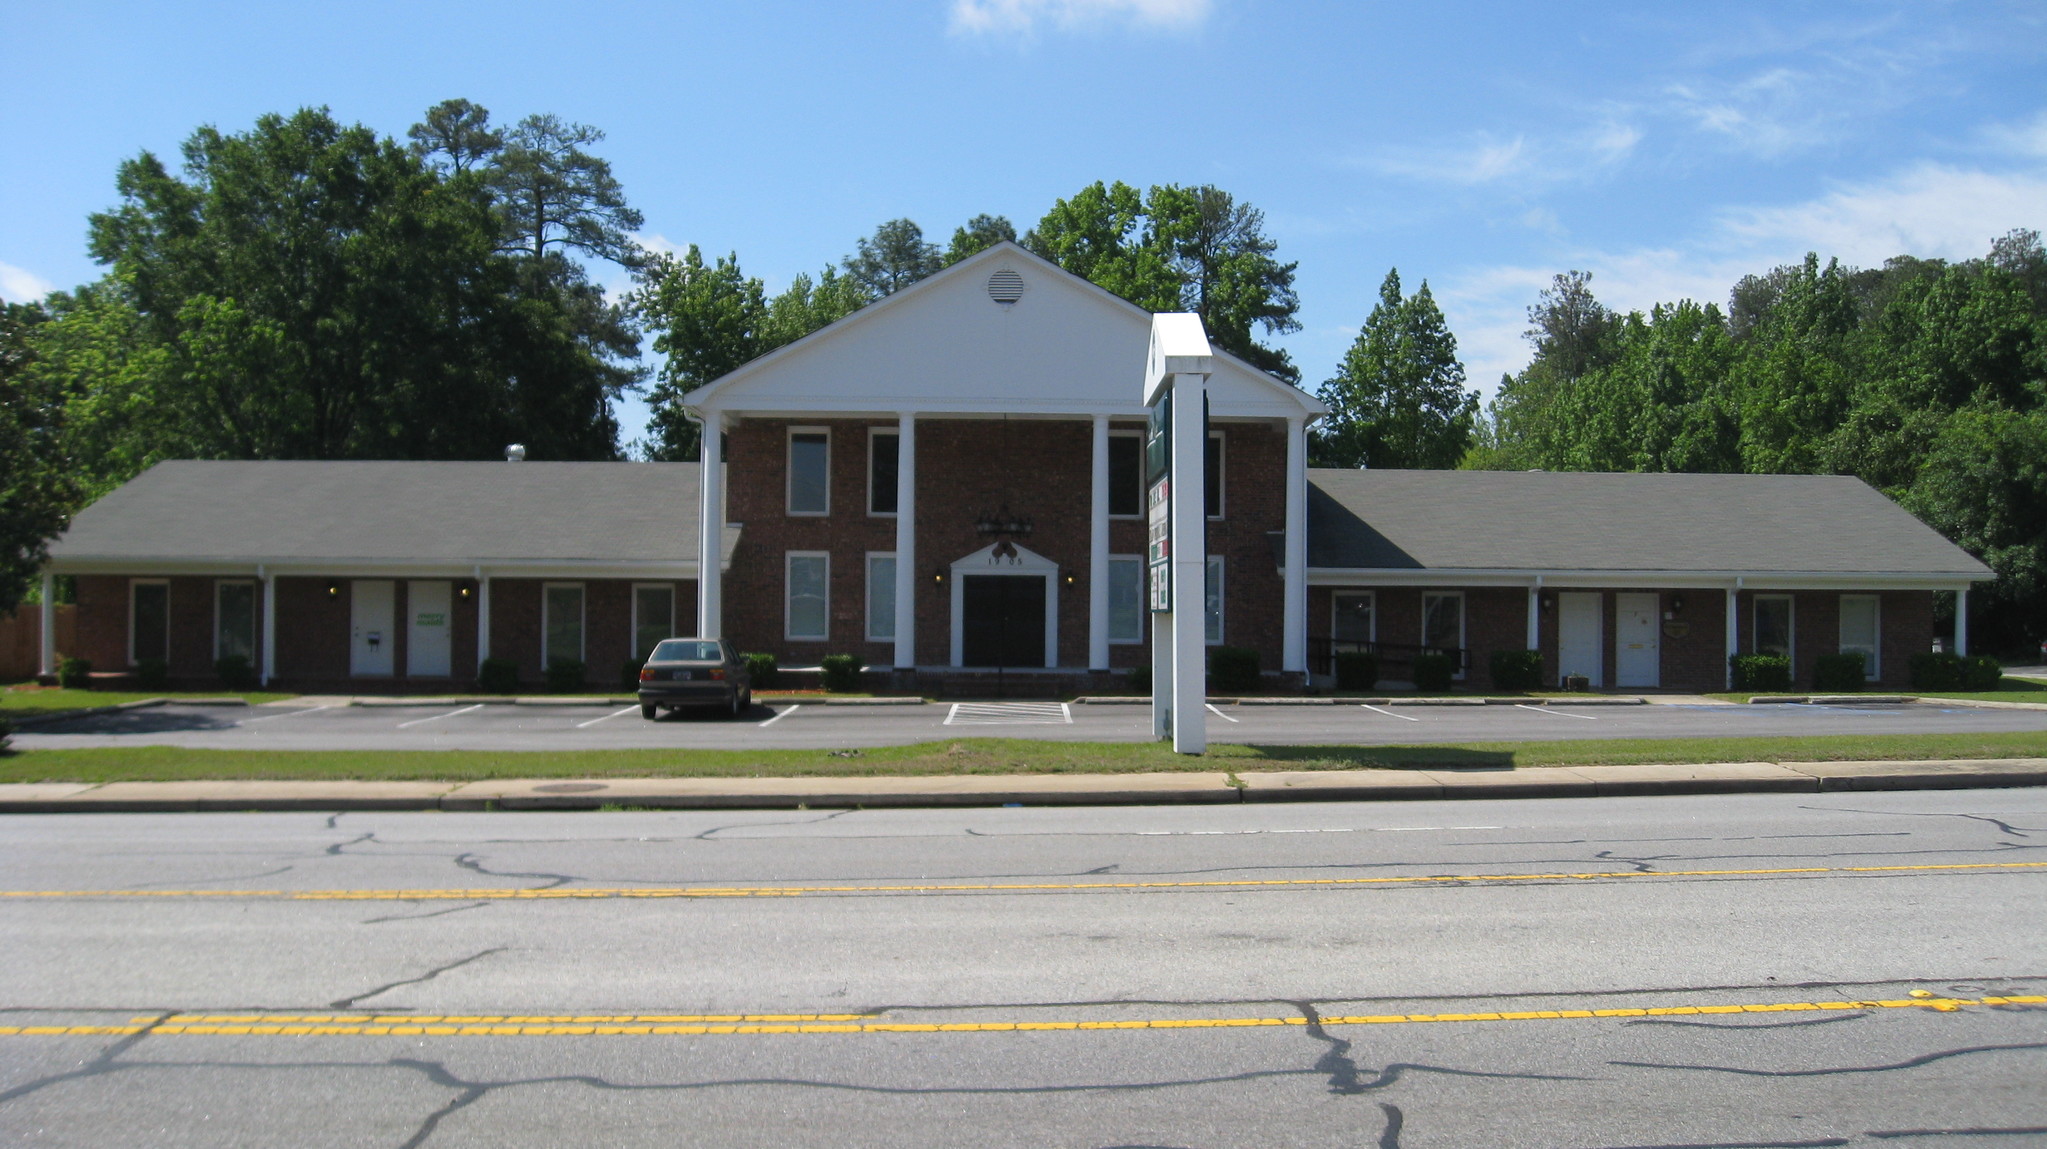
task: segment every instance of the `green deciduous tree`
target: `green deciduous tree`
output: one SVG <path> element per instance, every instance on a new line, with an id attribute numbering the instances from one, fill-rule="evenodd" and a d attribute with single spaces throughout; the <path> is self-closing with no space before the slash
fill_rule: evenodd
<path id="1" fill-rule="evenodd" d="M 1337 371 L 1317 394 L 1331 408 L 1315 443 L 1316 465 L 1355 468 L 1445 468 L 1455 466 L 1468 449 L 1477 415 L 1477 393 L 1465 390 L 1465 371 L 1456 357 L 1456 344 L 1426 283 L 1413 296 L 1403 298 L 1397 270 L 1391 270 L 1382 283 L 1380 298 Z"/>
<path id="2" fill-rule="evenodd" d="M 49 321 L 47 314 L 39 305 L 0 302 L 0 614 L 14 610 L 47 558 L 49 541 L 64 530 L 78 495 L 61 438 L 62 400 L 35 370 L 35 332 Z"/>

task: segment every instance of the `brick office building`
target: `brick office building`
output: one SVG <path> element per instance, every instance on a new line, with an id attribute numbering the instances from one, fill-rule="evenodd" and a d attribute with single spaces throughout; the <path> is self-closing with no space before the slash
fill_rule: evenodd
<path id="1" fill-rule="evenodd" d="M 174 463 L 155 468 L 85 512 L 53 550 L 52 573 L 79 575 L 79 654 L 108 669 L 165 656 L 176 678 L 204 678 L 219 651 L 244 649 L 279 683 L 433 688 L 470 680 L 482 655 L 513 657 L 532 682 L 550 657 L 576 649 L 598 683 L 664 629 L 718 635 L 798 667 L 847 652 L 908 688 L 974 692 L 1000 672 L 1005 690 L 1101 688 L 1114 671 L 1148 664 L 1149 619 L 1143 608 L 1142 377 L 1151 315 L 1011 244 L 1000 244 L 687 395 L 685 408 L 707 426 L 703 464 L 379 463 Z M 1395 682 L 1420 649 L 1449 650 L 1480 687 L 1491 650 L 1542 649 L 1548 674 L 1583 673 L 1604 688 L 1721 689 L 1732 651 L 1788 653 L 1805 683 L 1820 653 L 1865 650 L 1874 683 L 1902 684 L 1908 656 L 1932 643 L 1932 595 L 1991 577 L 1987 569 L 1856 479 L 1829 476 L 1609 475 L 1310 470 L 1306 432 L 1325 411 L 1316 398 L 1220 353 L 1209 381 L 1207 639 L 1256 650 L 1266 671 L 1297 681 L 1326 675 L 1333 650 L 1373 647 Z"/>

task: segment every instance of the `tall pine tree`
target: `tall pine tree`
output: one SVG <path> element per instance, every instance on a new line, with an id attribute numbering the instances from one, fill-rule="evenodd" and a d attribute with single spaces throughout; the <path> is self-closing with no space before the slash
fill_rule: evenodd
<path id="1" fill-rule="evenodd" d="M 1456 356 L 1456 343 L 1426 283 L 1412 296 L 1403 298 L 1397 269 L 1390 270 L 1382 284 L 1380 298 L 1337 371 L 1317 392 L 1331 411 L 1314 446 L 1317 466 L 1438 469 L 1456 467 L 1470 445 L 1477 414 L 1477 394 L 1465 389 L 1465 370 Z"/>

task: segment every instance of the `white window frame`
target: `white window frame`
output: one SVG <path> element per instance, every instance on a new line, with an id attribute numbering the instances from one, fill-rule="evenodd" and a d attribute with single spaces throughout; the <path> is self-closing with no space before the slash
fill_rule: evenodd
<path id="1" fill-rule="evenodd" d="M 832 459 L 833 449 L 831 428 L 827 426 L 789 426 L 785 436 L 785 513 L 792 517 L 826 517 L 830 514 L 832 485 Z M 796 510 L 793 506 L 794 469 L 793 440 L 798 435 L 823 435 L 825 442 L 824 483 L 824 508 L 820 510 Z"/>
<path id="2" fill-rule="evenodd" d="M 783 596 L 784 604 L 784 636 L 786 641 L 799 642 L 828 642 L 831 623 L 831 557 L 829 551 L 809 550 L 785 551 Z M 824 632 L 815 635 L 795 633 L 792 628 L 793 598 L 790 570 L 795 560 L 814 558 L 823 560 L 824 568 L 822 581 L 824 598 L 823 620 Z"/>
<path id="3" fill-rule="evenodd" d="M 899 425 L 875 425 L 868 428 L 868 452 L 866 462 L 866 502 L 867 514 L 871 517 L 893 519 L 898 518 L 898 511 L 878 511 L 874 509 L 877 490 L 874 480 L 876 453 L 875 441 L 884 436 L 895 438 L 898 444 L 898 469 L 901 465 L 900 446 L 901 442 Z M 827 457 L 829 460 L 829 440 L 827 446 Z"/>
<path id="4" fill-rule="evenodd" d="M 128 608 L 128 664 L 131 668 L 139 665 L 140 660 L 135 649 L 136 630 L 135 623 L 135 588 L 146 585 L 160 585 L 165 587 L 165 648 L 160 656 L 168 664 L 170 640 L 170 597 L 169 592 L 170 580 L 166 578 L 130 578 L 129 583 Z"/>
<path id="5" fill-rule="evenodd" d="M 1225 645 L 1226 627 L 1227 603 L 1225 579 L 1226 567 L 1224 556 L 1212 554 L 1206 557 L 1204 593 L 1204 615 L 1205 645 L 1212 646 Z M 1216 606 L 1213 633 L 1207 633 L 1208 618 L 1206 608 L 1206 577 L 1211 571 L 1214 577 Z"/>
<path id="6" fill-rule="evenodd" d="M 1786 651 L 1785 656 L 1792 666 L 1795 678 L 1797 665 L 1796 652 L 1796 597 L 1792 594 L 1756 594 L 1752 596 L 1749 654 L 1764 654 L 1760 645 L 1758 631 L 1759 626 L 1760 604 L 1765 601 L 1782 601 L 1787 604 L 1786 617 Z"/>
<path id="7" fill-rule="evenodd" d="M 1145 643 L 1150 612 L 1146 608 L 1146 582 L 1147 572 L 1145 556 L 1141 554 L 1110 554 L 1109 559 L 1112 594 L 1114 583 L 1114 571 L 1119 563 L 1127 563 L 1135 567 L 1137 584 L 1138 627 L 1136 637 L 1120 638 L 1115 636 L 1112 614 L 1109 641 L 1111 645 L 1141 645 Z"/>
<path id="8" fill-rule="evenodd" d="M 1459 630 L 1455 647 L 1460 650 L 1468 650 L 1468 604 L 1465 593 L 1461 590 L 1425 591 L 1421 596 L 1420 637 L 1421 641 L 1418 645 L 1426 647 L 1428 643 L 1428 603 L 1431 598 L 1454 598 L 1458 600 Z M 1467 678 L 1468 668 L 1460 666 L 1453 675 L 1454 681 Z M 1374 623 L 1376 627 L 1376 608 Z"/>
<path id="9" fill-rule="evenodd" d="M 252 593 L 251 609 L 250 650 L 249 657 L 252 667 L 256 664 L 259 654 L 260 643 L 259 639 L 261 602 L 257 582 L 252 579 L 216 579 L 214 584 L 212 637 L 213 659 L 217 662 L 222 657 L 221 646 L 221 616 L 220 601 L 222 588 L 230 586 L 245 586 L 250 588 Z"/>
<path id="10" fill-rule="evenodd" d="M 629 655 L 635 659 L 643 659 L 648 656 L 640 654 L 636 648 L 641 627 L 640 610 L 640 595 L 643 590 L 664 590 L 668 593 L 670 629 L 674 630 L 676 619 L 676 584 L 672 582 L 636 582 L 631 584 L 630 592 L 632 596 L 630 620 L 631 625 L 630 640 L 635 648 Z M 672 634 L 663 637 L 679 637 Z"/>
<path id="11" fill-rule="evenodd" d="M 1111 521 L 1141 521 L 1145 519 L 1144 462 L 1144 440 L 1146 432 L 1141 430 L 1119 430 L 1111 429 L 1108 436 L 1112 441 L 1119 438 L 1135 440 L 1138 450 L 1137 500 L 1138 512 L 1129 514 L 1110 513 Z M 1112 487 L 1110 506 L 1114 506 L 1114 495 Z M 1108 468 L 1108 460 L 1104 459 L 1104 468 Z M 1109 475 L 1113 482 L 1113 470 Z"/>
<path id="12" fill-rule="evenodd" d="M 1226 437 L 1221 429 L 1213 429 L 1208 432 L 1208 439 L 1217 443 L 1215 475 L 1214 480 L 1217 491 L 1217 512 L 1206 516 L 1208 521 L 1221 521 L 1227 517 L 1227 464 L 1228 450 Z M 1205 509 L 1206 495 L 1205 486 L 1202 495 Z"/>
<path id="13" fill-rule="evenodd" d="M 1847 599 L 1867 599 L 1871 602 L 1872 624 L 1872 648 L 1867 653 L 1865 661 L 1865 681 L 1878 681 L 1881 677 L 1882 626 L 1882 600 L 1880 595 L 1872 593 L 1841 594 L 1837 617 L 1837 637 L 1836 650 L 1845 652 L 1839 641 L 1839 619 L 1845 616 Z"/>
<path id="14" fill-rule="evenodd" d="M 1337 638 L 1337 620 L 1342 616 L 1336 604 L 1339 597 L 1367 597 L 1371 603 L 1370 623 L 1366 642 L 1376 642 L 1377 614 L 1376 589 L 1338 588 L 1332 588 L 1331 599 L 1331 624 L 1329 633 L 1331 641 L 1356 641 Z"/>
<path id="15" fill-rule="evenodd" d="M 864 568 L 865 582 L 863 605 L 865 639 L 869 642 L 893 642 L 897 634 L 893 616 L 896 578 L 895 569 L 896 551 L 870 551 L 865 554 Z M 885 594 L 890 605 L 892 625 L 887 634 L 877 633 L 873 608 L 877 588 Z M 881 559 L 887 559 L 890 565 L 890 576 L 885 585 L 877 587 L 875 575 L 875 563 Z"/>
<path id="16" fill-rule="evenodd" d="M 543 583 L 542 593 L 541 665 L 543 670 L 557 657 L 568 657 L 563 653 L 552 650 L 550 637 L 552 616 L 550 592 L 555 589 L 574 588 L 578 593 L 578 647 L 574 659 L 587 665 L 587 660 L 584 653 L 587 648 L 588 598 L 587 584 L 580 581 L 552 581 Z"/>

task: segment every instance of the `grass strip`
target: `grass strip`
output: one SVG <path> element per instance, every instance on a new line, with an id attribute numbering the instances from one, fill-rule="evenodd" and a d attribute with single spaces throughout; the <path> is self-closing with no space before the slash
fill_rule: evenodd
<path id="1" fill-rule="evenodd" d="M 1142 772 L 1397 769 L 1509 769 L 1523 767 L 1767 761 L 1919 760 L 2047 757 L 2047 732 L 1504 742 L 1416 746 L 1281 745 L 1212 744 L 1206 756 L 1178 756 L 1164 743 L 1062 742 L 977 738 L 853 750 L 708 750 L 640 749 L 569 751 L 290 751 L 139 747 L 31 750 L 0 754 L 0 782 L 82 782 L 197 780 L 469 780 L 540 777 L 799 777 L 996 774 L 1108 774 Z"/>
<path id="2" fill-rule="evenodd" d="M 296 697 L 291 693 L 219 690 L 198 692 L 80 690 L 64 688 L 0 689 L 0 717 L 19 719 L 159 698 L 175 701 L 182 699 L 242 698 L 253 705 Z"/>

